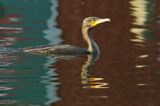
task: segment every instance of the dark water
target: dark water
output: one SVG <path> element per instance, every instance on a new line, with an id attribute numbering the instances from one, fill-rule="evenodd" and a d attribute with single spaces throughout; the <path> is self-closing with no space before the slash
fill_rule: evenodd
<path id="1" fill-rule="evenodd" d="M 115 0 L 99 0 L 95 1 L 91 0 L 15 0 L 0 0 L 0 106 L 51 106 L 121 106 L 159 106 L 160 94 L 159 87 L 160 89 L 160 48 L 159 50 L 160 42 L 159 32 L 160 27 L 159 0 L 123 0 L 119 1 Z M 98 26 L 92 33 L 100 48 L 101 54 L 99 55 L 91 55 L 72 58 L 67 57 L 63 60 L 49 56 L 41 56 L 28 54 L 19 52 L 19 48 L 32 47 L 43 45 L 66 43 L 87 47 L 81 36 L 81 28 L 82 20 L 87 16 L 110 17 L 112 22 Z"/>

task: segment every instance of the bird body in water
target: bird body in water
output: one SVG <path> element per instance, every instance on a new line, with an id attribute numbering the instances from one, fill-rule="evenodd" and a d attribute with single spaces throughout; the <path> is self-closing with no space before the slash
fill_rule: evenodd
<path id="1" fill-rule="evenodd" d="M 88 17 L 84 19 L 82 26 L 82 34 L 84 39 L 87 43 L 88 45 L 88 49 L 84 48 L 77 47 L 72 45 L 53 45 L 42 47 L 32 48 L 28 48 L 24 49 L 24 52 L 28 52 L 34 54 L 46 54 L 63 55 L 78 55 L 85 54 L 100 53 L 98 45 L 96 43 L 90 33 L 91 28 L 92 28 L 98 25 L 98 24 L 110 21 L 110 19 L 108 18 L 101 19 L 97 17 Z"/>

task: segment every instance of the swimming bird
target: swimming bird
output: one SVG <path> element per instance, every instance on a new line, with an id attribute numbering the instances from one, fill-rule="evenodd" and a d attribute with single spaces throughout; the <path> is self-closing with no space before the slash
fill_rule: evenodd
<path id="1" fill-rule="evenodd" d="M 94 40 L 91 34 L 90 33 L 91 29 L 96 26 L 100 24 L 100 23 L 109 22 L 110 22 L 110 19 L 108 18 L 103 18 L 103 19 L 96 17 L 88 17 L 83 20 L 82 28 L 82 32 L 83 38 L 86 42 L 88 44 L 88 48 L 82 48 L 71 45 L 66 44 L 62 45 L 52 45 L 43 47 L 31 48 L 27 48 L 22 51 L 27 52 L 29 52 L 33 54 L 46 54 L 63 55 L 74 55 L 89 54 L 100 53 L 99 47 L 98 46 Z"/>

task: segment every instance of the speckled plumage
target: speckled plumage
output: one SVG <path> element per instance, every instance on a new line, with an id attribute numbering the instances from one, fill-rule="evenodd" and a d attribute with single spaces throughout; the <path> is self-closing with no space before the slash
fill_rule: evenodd
<path id="1" fill-rule="evenodd" d="M 33 48 L 28 48 L 24 49 L 24 52 L 29 52 L 33 54 L 51 54 L 60 55 L 61 54 L 65 55 L 78 54 L 76 55 L 81 54 L 85 54 L 89 53 L 87 49 L 74 46 L 70 45 L 50 45 L 50 46 Z"/>

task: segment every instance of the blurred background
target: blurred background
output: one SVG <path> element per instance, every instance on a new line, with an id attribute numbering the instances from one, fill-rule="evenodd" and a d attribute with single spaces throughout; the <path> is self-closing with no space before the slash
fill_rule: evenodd
<path id="1" fill-rule="evenodd" d="M 0 0 L 0 106 L 98 106 L 159 106 L 160 94 L 159 87 L 160 89 L 160 17 L 160 0 L 93 0 Z M 65 59 L 61 60 L 50 56 L 39 56 L 20 52 L 19 49 L 29 47 L 34 47 L 43 45 L 60 44 L 71 44 L 83 47 L 88 47 L 82 37 L 81 28 L 83 19 L 89 16 L 95 16 L 101 18 L 109 17 L 112 22 L 100 25 L 94 28 L 92 32 L 94 38 L 100 48 L 101 54 L 95 58 L 91 56 L 82 56 L 70 59 Z"/>

